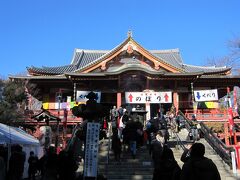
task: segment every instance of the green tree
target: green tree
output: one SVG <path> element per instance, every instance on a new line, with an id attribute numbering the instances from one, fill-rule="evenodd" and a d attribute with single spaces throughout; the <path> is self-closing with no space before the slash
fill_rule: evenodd
<path id="1" fill-rule="evenodd" d="M 26 82 L 23 80 L 19 80 L 15 81 L 7 80 L 6 81 L 2 80 L 1 81 L 0 85 L 3 90 L 2 95 L 2 99 L 0 102 L 0 122 L 5 124 L 9 124 L 13 125 L 17 123 L 22 122 L 24 113 L 25 103 L 27 98 L 25 90 L 25 86 Z"/>

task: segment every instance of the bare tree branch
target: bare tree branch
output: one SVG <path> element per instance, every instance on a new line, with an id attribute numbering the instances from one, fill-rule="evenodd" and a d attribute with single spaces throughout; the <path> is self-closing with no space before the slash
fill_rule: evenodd
<path id="1" fill-rule="evenodd" d="M 229 49 L 229 54 L 223 57 L 219 58 L 208 58 L 206 61 L 206 65 L 217 66 L 224 66 L 231 67 L 232 69 L 232 74 L 236 75 L 236 74 L 240 75 L 240 38 L 235 38 L 227 42 L 227 45 Z"/>

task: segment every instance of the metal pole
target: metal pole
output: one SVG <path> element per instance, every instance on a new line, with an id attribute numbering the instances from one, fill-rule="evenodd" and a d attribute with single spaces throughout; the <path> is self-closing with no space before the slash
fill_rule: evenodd
<path id="1" fill-rule="evenodd" d="M 58 147 L 59 135 L 59 120 L 57 120 L 57 127 L 56 134 L 55 145 L 56 151 L 58 151 Z M 61 99 L 62 95 L 61 97 L 61 92 L 59 92 L 58 97 L 58 116 L 60 119 L 60 107 Z"/>
<path id="2" fill-rule="evenodd" d="M 194 96 L 194 92 L 193 85 L 198 79 L 200 77 L 198 74 L 195 79 L 191 82 L 191 86 L 192 100 L 193 109 L 194 115 L 196 118 L 197 110 L 197 102 L 195 102 Z"/>
<path id="3" fill-rule="evenodd" d="M 235 176 L 237 173 L 236 160 L 235 152 L 233 151 L 231 152 L 232 166 L 232 170 Z"/>
<path id="4" fill-rule="evenodd" d="M 62 132 L 63 138 L 62 137 L 63 141 L 63 147 L 65 150 L 66 144 L 66 140 L 67 136 L 66 138 L 67 134 L 67 122 L 68 110 L 66 109 L 64 109 L 64 114 L 63 129 L 63 134 Z"/>
<path id="5" fill-rule="evenodd" d="M 194 95 L 193 86 L 193 82 L 191 82 L 191 87 L 192 99 L 192 103 L 194 103 Z"/>
<path id="6" fill-rule="evenodd" d="M 73 100 L 76 101 L 76 83 L 74 83 L 74 95 Z"/>
<path id="7" fill-rule="evenodd" d="M 194 107 L 194 95 L 193 86 L 193 82 L 191 82 L 191 89 L 192 97 L 192 101 L 193 113 L 195 116 Z"/>

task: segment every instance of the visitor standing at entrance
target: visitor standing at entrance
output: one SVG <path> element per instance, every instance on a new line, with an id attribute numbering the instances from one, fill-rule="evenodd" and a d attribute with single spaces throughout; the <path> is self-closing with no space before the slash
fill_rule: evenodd
<path id="1" fill-rule="evenodd" d="M 117 128 L 117 124 L 118 116 L 119 116 L 118 111 L 116 107 L 117 106 L 113 106 L 113 109 L 110 110 L 110 120 L 112 124 L 112 128 L 115 129 Z"/>
<path id="2" fill-rule="evenodd" d="M 113 110 L 112 108 L 110 112 L 111 114 L 111 121 L 116 121 L 119 115 L 118 111 L 116 107 L 117 106 L 113 106 Z"/>
<path id="3" fill-rule="evenodd" d="M 123 116 L 124 112 L 124 109 L 121 105 L 118 109 L 118 114 L 119 118 Z"/>
<path id="4" fill-rule="evenodd" d="M 130 150 L 132 154 L 133 158 L 135 158 L 136 154 L 136 149 L 138 137 L 138 131 L 137 133 L 138 126 L 136 122 L 134 120 L 130 119 L 127 123 L 123 133 L 124 139 L 126 139 L 129 143 Z"/>
<path id="5" fill-rule="evenodd" d="M 124 108 L 123 112 L 124 110 L 124 114 L 119 118 L 118 129 L 118 135 L 120 139 L 124 138 L 122 137 L 122 135 L 123 137 L 122 132 L 126 125 L 127 120 L 128 122 L 128 117 L 127 112 Z"/>
<path id="6" fill-rule="evenodd" d="M 129 119 L 129 115 L 127 110 L 125 109 L 124 108 L 124 113 L 122 117 L 122 121 L 125 126 L 126 124 L 127 123 Z"/>
<path id="7" fill-rule="evenodd" d="M 161 131 L 161 133 L 164 138 L 164 144 L 167 143 L 168 139 L 169 141 L 169 135 L 167 122 L 165 118 L 161 119 L 160 118 L 159 125 L 159 131 Z"/>
<path id="8" fill-rule="evenodd" d="M 143 125 L 140 121 L 138 116 L 136 119 L 136 123 L 135 121 L 137 128 L 137 147 L 143 146 Z"/>

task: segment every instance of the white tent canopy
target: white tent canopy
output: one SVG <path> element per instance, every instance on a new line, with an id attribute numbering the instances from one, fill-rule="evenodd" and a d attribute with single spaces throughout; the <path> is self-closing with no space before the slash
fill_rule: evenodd
<path id="1" fill-rule="evenodd" d="M 28 134 L 24 131 L 18 128 L 5 125 L 5 124 L 0 123 L 0 144 L 12 144 L 29 145 L 33 145 L 37 146 L 39 145 L 39 141 L 35 138 L 32 136 Z"/>
<path id="2" fill-rule="evenodd" d="M 18 144 L 22 146 L 23 148 L 23 150 L 26 154 L 26 160 L 24 165 L 24 169 L 23 178 L 27 178 L 28 163 L 27 159 L 28 161 L 30 151 L 32 151 L 40 158 L 43 154 L 43 149 L 40 145 L 39 140 L 19 128 L 13 127 L 0 123 L 0 144 L 7 145 L 8 145 L 9 148 L 11 145 Z"/>

